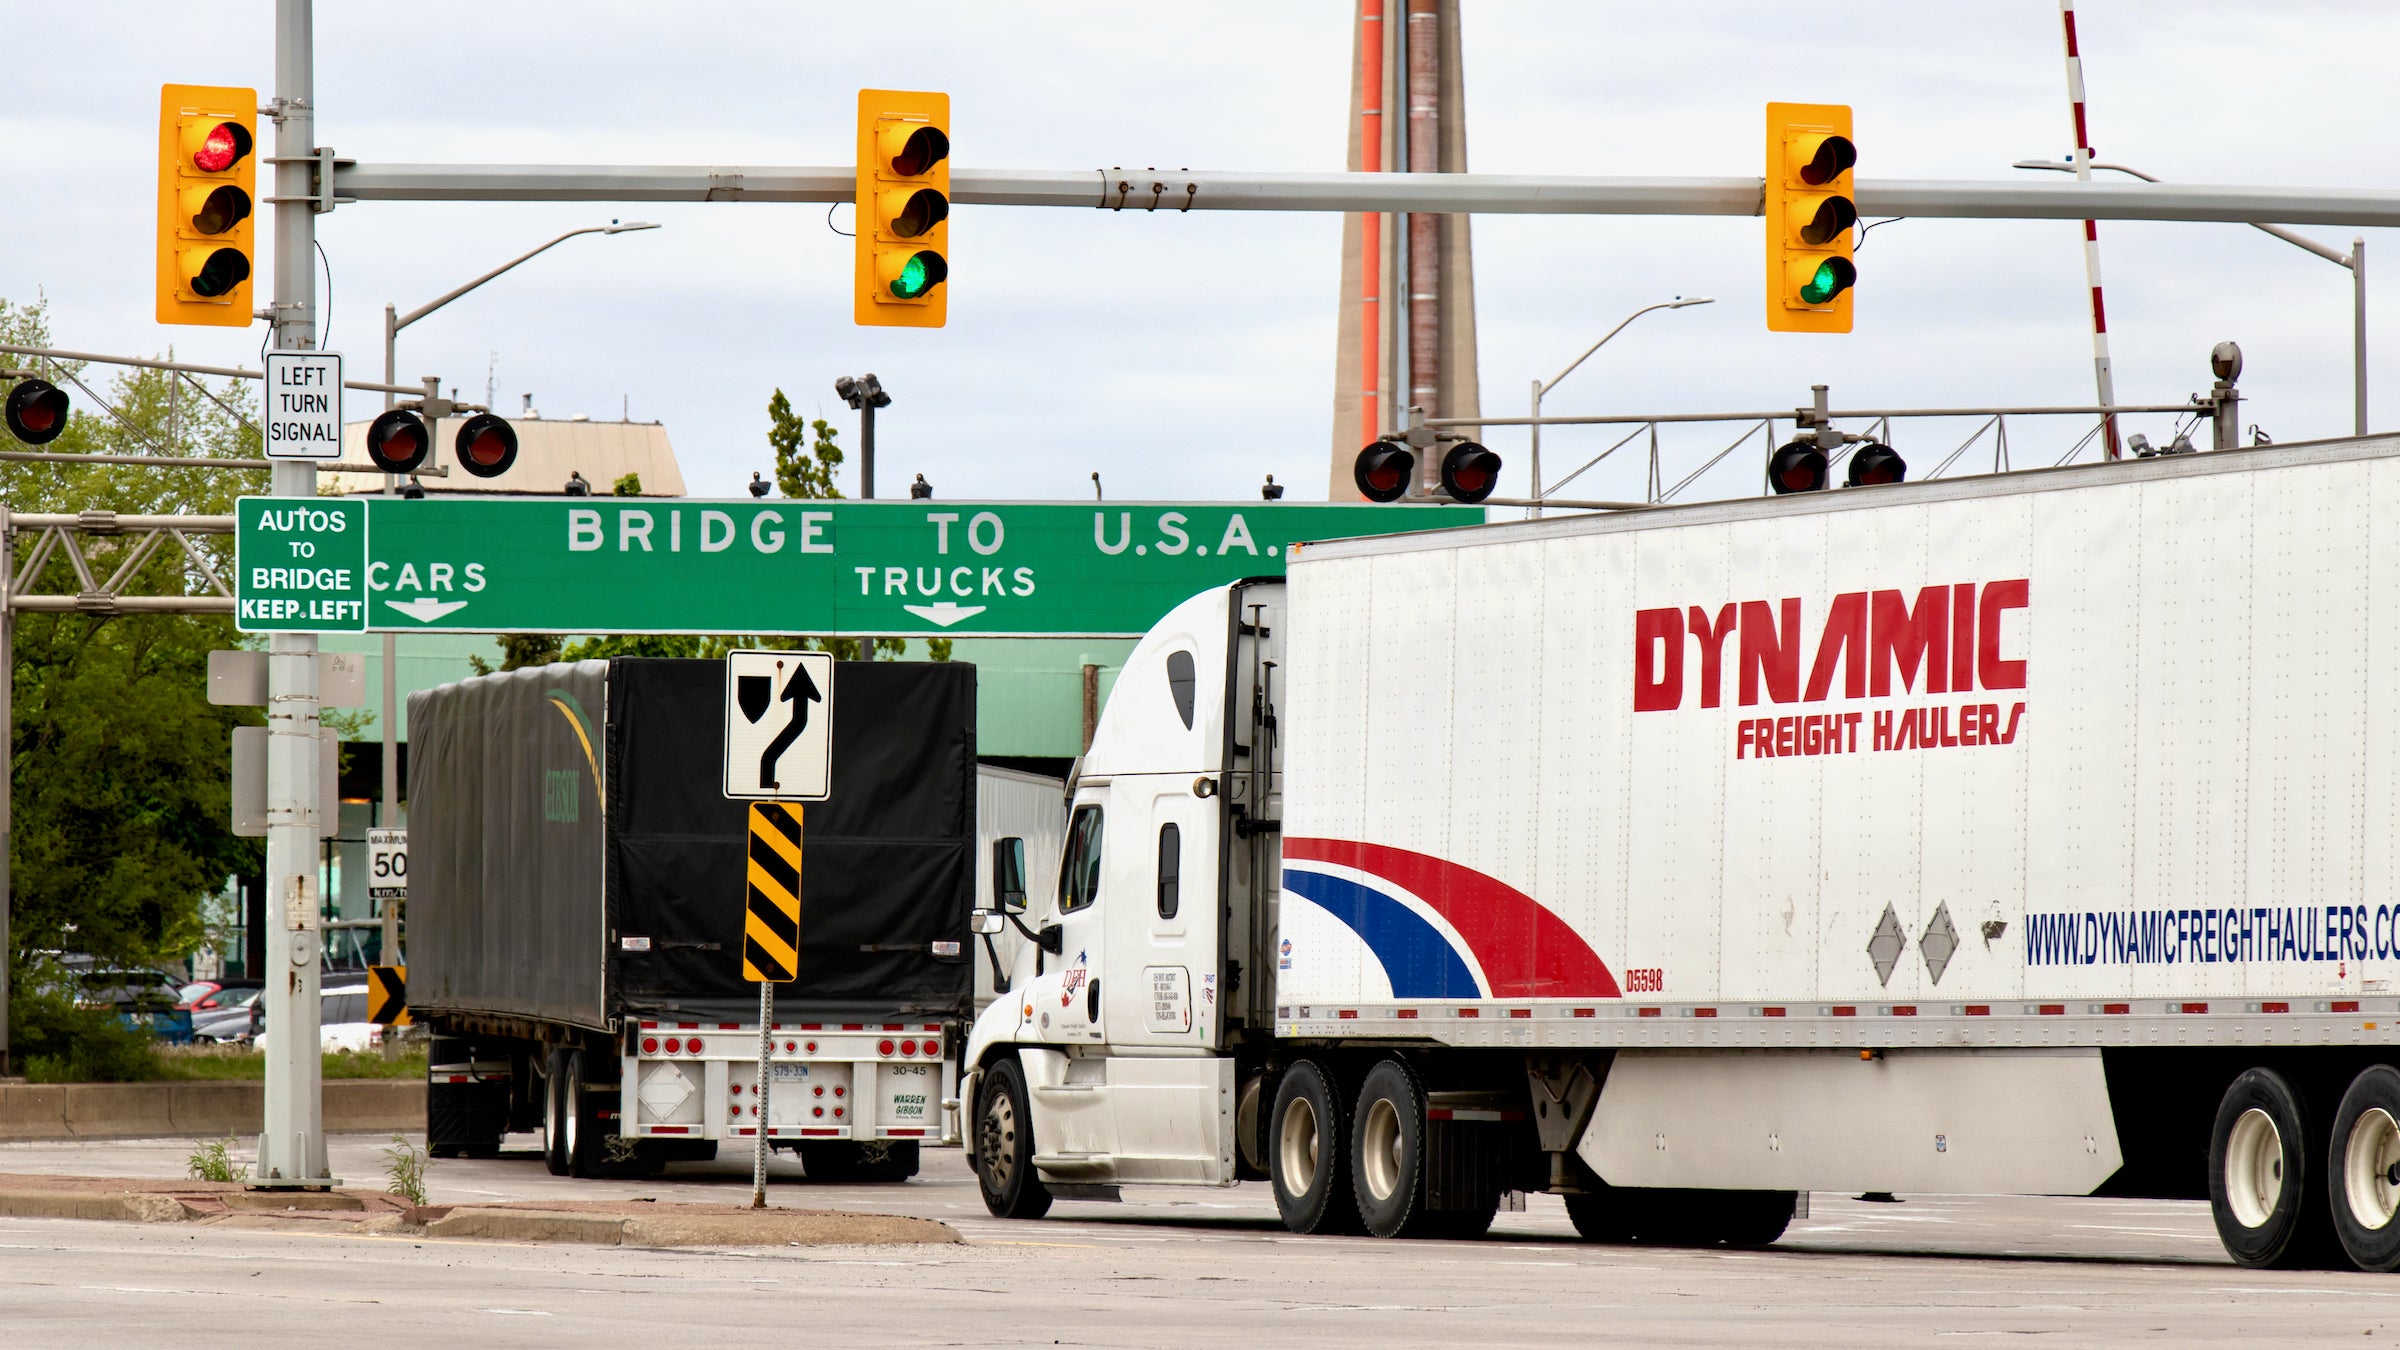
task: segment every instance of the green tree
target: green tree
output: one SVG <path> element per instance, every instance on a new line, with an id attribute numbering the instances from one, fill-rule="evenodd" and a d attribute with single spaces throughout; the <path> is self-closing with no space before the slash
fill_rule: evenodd
<path id="1" fill-rule="evenodd" d="M 261 720 L 257 709 L 212 706 L 206 699 L 207 652 L 246 644 L 228 616 L 28 614 L 18 618 L 14 654 L 12 905 L 13 966 L 25 973 L 28 955 L 45 950 L 87 951 L 117 962 L 159 963 L 181 959 L 200 942 L 203 898 L 262 864 L 261 844 L 231 834 L 228 773 L 231 730 Z M 256 457 L 261 449 L 249 413 L 256 388 L 236 381 L 212 387 L 169 372 L 135 369 L 105 381 L 84 366 L 44 364 L 43 375 L 67 390 L 75 405 L 67 429 L 45 449 L 66 453 Z M 0 463 L 0 500 L 17 513 L 107 509 L 122 513 L 231 515 L 235 497 L 267 491 L 265 472 L 46 463 Z M 128 592 L 164 595 L 208 593 L 200 565 L 171 543 L 139 562 Z M 45 305 L 0 302 L 0 342 L 51 346 Z M 94 576 L 107 577 L 130 559 L 134 538 L 76 536 Z M 53 549 L 28 586 L 38 592 L 74 594 L 83 587 L 64 549 Z M 186 536 L 217 576 L 231 577 L 233 543 L 228 536 Z M 21 531 L 15 566 L 36 550 L 33 533 Z"/>
<path id="2" fill-rule="evenodd" d="M 642 495 L 642 485 L 638 472 L 630 472 L 615 479 L 612 488 L 612 495 L 623 497 Z"/>
<path id="3" fill-rule="evenodd" d="M 502 634 L 496 640 L 502 655 L 501 663 L 496 668 L 479 656 L 469 655 L 467 659 L 472 669 L 479 675 L 485 675 L 552 663 L 562 659 L 563 637 L 556 634 Z"/>

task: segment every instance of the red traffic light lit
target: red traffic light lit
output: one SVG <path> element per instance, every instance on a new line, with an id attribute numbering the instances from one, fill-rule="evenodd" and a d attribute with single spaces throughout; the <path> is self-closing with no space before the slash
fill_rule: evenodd
<path id="1" fill-rule="evenodd" d="M 1847 474 L 1847 486 L 1854 487 L 1895 484 L 1905 481 L 1907 466 L 1905 460 L 1888 446 L 1874 441 L 1860 445 L 1850 459 Z"/>
<path id="2" fill-rule="evenodd" d="M 365 439 L 368 458 L 385 473 L 409 474 L 421 467 L 429 455 L 431 444 L 430 432 L 421 418 L 414 412 L 402 409 L 391 409 L 383 413 L 370 424 Z"/>
<path id="3" fill-rule="evenodd" d="M 513 464 L 518 452 L 518 438 L 508 422 L 490 413 L 479 413 L 467 419 L 456 435 L 455 442 L 458 464 L 469 474 L 486 479 L 506 473 Z"/>
<path id="4" fill-rule="evenodd" d="M 1823 451 L 1811 442 L 1794 441 L 1780 448 L 1770 459 L 1767 475 L 1770 488 L 1777 495 L 1819 491 L 1827 484 L 1827 459 Z"/>
<path id="5" fill-rule="evenodd" d="M 1443 491 L 1454 500 L 1464 504 L 1477 504 L 1489 497 L 1496 488 L 1501 467 L 1501 458 L 1481 444 L 1463 441 L 1446 452 L 1440 467 L 1440 481 Z"/>
<path id="6" fill-rule="evenodd" d="M 1362 496 L 1371 502 L 1386 503 L 1396 501 L 1407 495 L 1416 474 L 1416 462 L 1413 453 L 1402 443 L 1380 440 L 1361 450 L 1354 468 L 1355 483 Z"/>
<path id="7" fill-rule="evenodd" d="M 46 381 L 35 378 L 22 379 L 9 393 L 5 403 L 5 423 L 10 433 L 21 442 L 33 445 L 47 444 L 62 433 L 68 421 L 69 399 L 63 392 Z"/>
<path id="8" fill-rule="evenodd" d="M 202 172 L 215 173 L 227 171 L 252 152 L 253 144 L 250 132 L 238 123 L 227 121 L 218 123 L 207 131 L 190 157 L 194 166 Z"/>

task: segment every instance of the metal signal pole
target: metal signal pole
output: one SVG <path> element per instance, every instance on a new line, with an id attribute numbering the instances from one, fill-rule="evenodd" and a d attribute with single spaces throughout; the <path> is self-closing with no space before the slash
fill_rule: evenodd
<path id="1" fill-rule="evenodd" d="M 264 1119 L 251 1186 L 272 1188 L 333 1187 L 322 1128 L 320 1032 L 319 756 L 318 639 L 314 633 L 276 633 L 269 638 L 266 882 L 268 886 Z M 277 349 L 308 349 L 316 346 L 314 209 L 313 20 L 311 0 L 276 0 L 275 82 L 270 113 L 276 121 L 273 186 L 275 261 L 272 307 L 268 315 Z M 277 460 L 271 471 L 274 497 L 314 499 L 316 468 L 309 460 Z"/>

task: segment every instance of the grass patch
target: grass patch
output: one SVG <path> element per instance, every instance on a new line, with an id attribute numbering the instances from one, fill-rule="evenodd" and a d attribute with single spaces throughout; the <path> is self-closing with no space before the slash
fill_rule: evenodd
<path id="1" fill-rule="evenodd" d="M 189 1081 L 264 1080 L 265 1055 L 248 1047 L 197 1045 L 158 1048 L 156 1080 Z M 331 1051 L 322 1054 L 322 1076 L 326 1079 L 424 1079 L 427 1066 L 426 1051 L 412 1047 L 388 1062 L 379 1050 L 365 1052 Z"/>

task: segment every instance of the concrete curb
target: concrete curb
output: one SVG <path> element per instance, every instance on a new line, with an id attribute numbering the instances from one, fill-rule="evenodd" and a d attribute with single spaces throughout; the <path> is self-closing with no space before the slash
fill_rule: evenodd
<path id="1" fill-rule="evenodd" d="M 650 1216 L 503 1208 L 460 1207 L 424 1225 L 427 1236 L 634 1246 L 733 1246 L 955 1244 L 964 1240 L 955 1230 L 937 1221 L 901 1216 L 774 1210 L 709 1213 L 668 1212 Z"/>
<path id="2" fill-rule="evenodd" d="M 250 1229 L 360 1233 L 420 1234 L 428 1237 L 648 1247 L 957 1244 L 965 1239 L 939 1221 L 893 1215 L 625 1201 L 571 1202 L 557 1208 L 526 1205 L 411 1206 L 385 1191 L 251 1192 L 236 1184 L 18 1175 L 0 1179 L 0 1217 L 152 1223 L 185 1222 Z"/>
<path id="3" fill-rule="evenodd" d="M 191 1137 L 202 1138 L 255 1134 L 263 1118 L 263 1084 L 254 1080 L 55 1085 L 0 1084 L 0 1142 L 67 1139 Z M 328 1080 L 323 1087 L 323 1125 L 328 1132 L 378 1132 L 422 1130 L 425 1120 L 425 1084 L 419 1080 Z"/>

